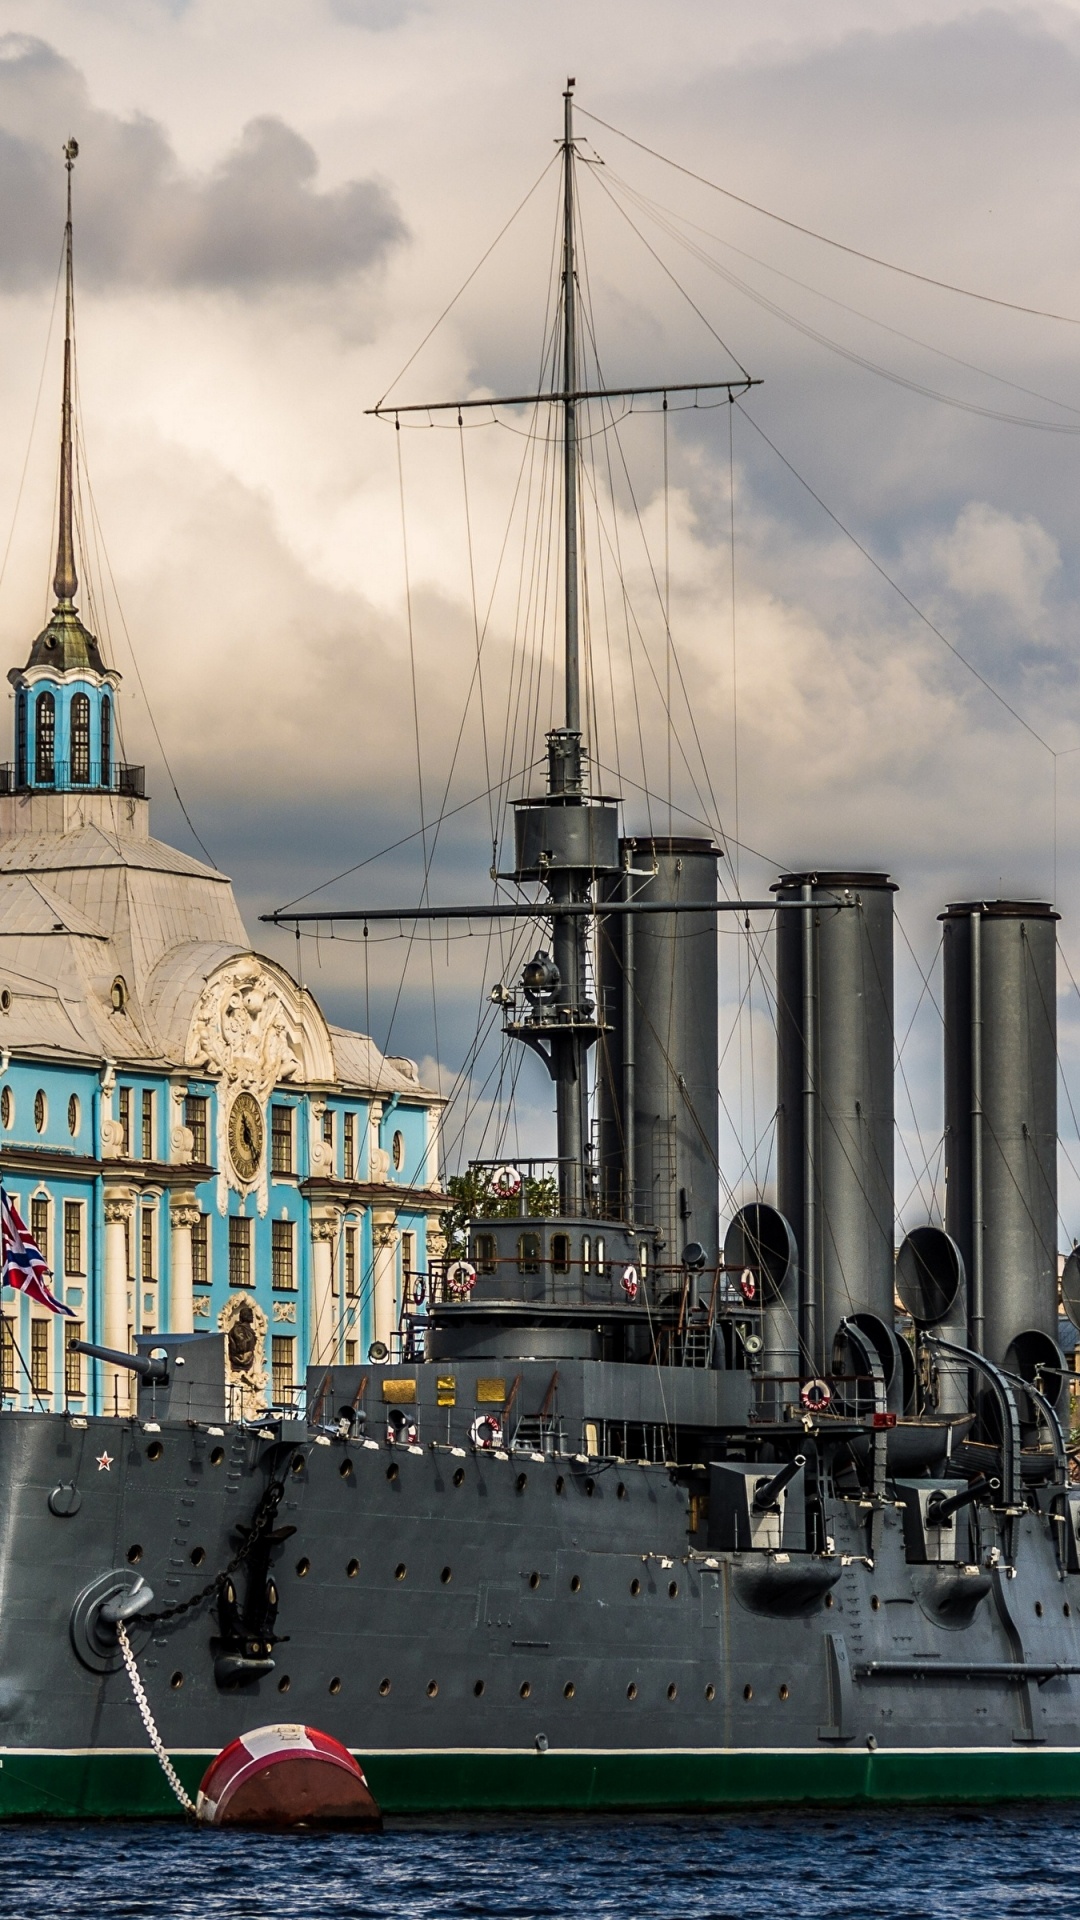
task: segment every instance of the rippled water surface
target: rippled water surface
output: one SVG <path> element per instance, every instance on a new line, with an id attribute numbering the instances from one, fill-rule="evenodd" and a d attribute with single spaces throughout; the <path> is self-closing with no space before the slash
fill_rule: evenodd
<path id="1" fill-rule="evenodd" d="M 348 1920 L 492 1916 L 492 1920 L 571 1915 L 617 1920 L 778 1920 L 778 1916 L 826 1916 L 828 1920 L 1007 1920 L 1026 1915 L 1080 1917 L 1080 1807 L 1017 1811 L 802 1815 L 396 1827 L 380 1837 L 282 1837 L 136 1825 L 0 1827 L 0 1915 L 5 1920 L 129 1920 Z"/>

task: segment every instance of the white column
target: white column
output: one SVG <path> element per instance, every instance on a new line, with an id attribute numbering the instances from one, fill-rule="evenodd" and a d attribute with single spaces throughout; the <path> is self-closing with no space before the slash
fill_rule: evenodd
<path id="1" fill-rule="evenodd" d="M 399 1238 L 395 1211 L 376 1207 L 372 1213 L 374 1251 L 373 1272 L 373 1339 L 382 1342 L 389 1348 L 398 1325 L 396 1255 Z"/>
<path id="2" fill-rule="evenodd" d="M 193 1282 L 192 1231 L 199 1219 L 199 1209 L 194 1191 L 189 1190 L 174 1190 L 170 1197 L 169 1331 L 185 1334 L 193 1332 Z"/>
<path id="3" fill-rule="evenodd" d="M 321 1205 L 311 1209 L 312 1263 L 312 1289 L 310 1307 L 310 1365 L 331 1365 L 337 1358 L 337 1332 L 333 1285 L 334 1263 L 341 1226 L 342 1210 L 337 1207 Z"/>
<path id="4" fill-rule="evenodd" d="M 129 1188 L 114 1188 L 106 1191 L 104 1203 L 105 1233 L 103 1344 L 124 1352 L 129 1350 L 127 1229 L 133 1219 L 134 1195 Z M 103 1371 L 103 1412 L 108 1415 L 118 1411 L 123 1418 L 130 1412 L 134 1376 L 128 1369 L 105 1364 Z"/>

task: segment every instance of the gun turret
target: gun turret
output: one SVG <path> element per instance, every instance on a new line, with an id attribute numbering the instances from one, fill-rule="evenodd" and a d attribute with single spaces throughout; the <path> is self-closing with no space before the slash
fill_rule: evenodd
<path id="1" fill-rule="evenodd" d="M 168 1362 L 166 1357 L 152 1357 L 148 1355 L 133 1354 L 94 1343 L 80 1340 L 71 1342 L 72 1349 L 113 1365 L 124 1367 L 136 1373 L 141 1380 L 149 1384 L 163 1385 L 168 1383 Z"/>
<path id="2" fill-rule="evenodd" d="M 805 1455 L 798 1454 L 769 1479 L 763 1479 L 757 1483 L 751 1502 L 751 1509 L 754 1514 L 762 1514 L 774 1510 L 779 1496 L 805 1465 Z"/>
<path id="3" fill-rule="evenodd" d="M 950 1525 L 955 1514 L 981 1497 L 986 1492 L 999 1490 L 1000 1480 L 980 1474 L 964 1489 L 948 1497 L 939 1491 L 932 1494 L 926 1505 L 925 1522 L 928 1527 L 944 1527 Z"/>

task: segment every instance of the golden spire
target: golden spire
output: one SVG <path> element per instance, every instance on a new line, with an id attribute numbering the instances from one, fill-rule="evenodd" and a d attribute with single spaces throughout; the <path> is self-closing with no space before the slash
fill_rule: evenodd
<path id="1" fill-rule="evenodd" d="M 76 140 L 70 138 L 63 148 L 67 173 L 67 214 L 65 230 L 65 257 L 66 287 L 60 482 L 59 493 L 59 530 L 54 589 L 59 603 L 71 605 L 78 585 L 74 556 L 73 523 L 72 380 L 73 338 L 72 191 L 72 169 L 79 150 Z"/>

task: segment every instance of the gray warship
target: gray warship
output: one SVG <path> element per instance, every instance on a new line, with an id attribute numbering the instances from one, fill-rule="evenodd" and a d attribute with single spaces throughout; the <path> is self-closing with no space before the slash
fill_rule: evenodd
<path id="1" fill-rule="evenodd" d="M 219 1748 L 275 1720 L 319 1727 L 357 1754 L 384 1813 L 696 1809 L 791 1803 L 986 1801 L 1080 1794 L 1080 1491 L 1069 1475 L 1066 1368 L 1058 1343 L 1055 909 L 1039 900 L 969 900 L 942 907 L 947 1217 L 894 1243 L 893 881 L 881 871 L 785 872 L 766 901 L 720 899 L 716 843 L 632 831 L 616 798 L 595 792 L 582 734 L 578 592 L 578 362 L 571 85 L 564 101 L 560 384 L 540 398 L 562 417 L 565 597 L 564 716 L 548 737 L 545 787 L 515 804 L 512 902 L 444 910 L 533 920 L 540 942 L 518 978 L 496 987 L 508 1035 L 545 1061 L 557 1102 L 557 1198 L 530 1214 L 530 1163 L 479 1170 L 500 1203 L 478 1214 L 409 1306 L 394 1345 L 308 1368 L 303 1406 L 234 1407 L 223 1332 L 137 1334 L 130 1354 L 87 1341 L 83 1351 L 135 1378 L 131 1412 L 0 1412 L 0 1812 L 4 1817 L 177 1815 L 175 1793 L 150 1744 L 151 1723 L 188 1794 Z M 772 915 L 778 1008 L 776 1194 L 720 1216 L 717 922 L 730 910 Z M 438 918 L 443 909 L 404 907 L 354 917 Z M 1080 1291 L 1071 1257 L 1065 1299 Z"/>

